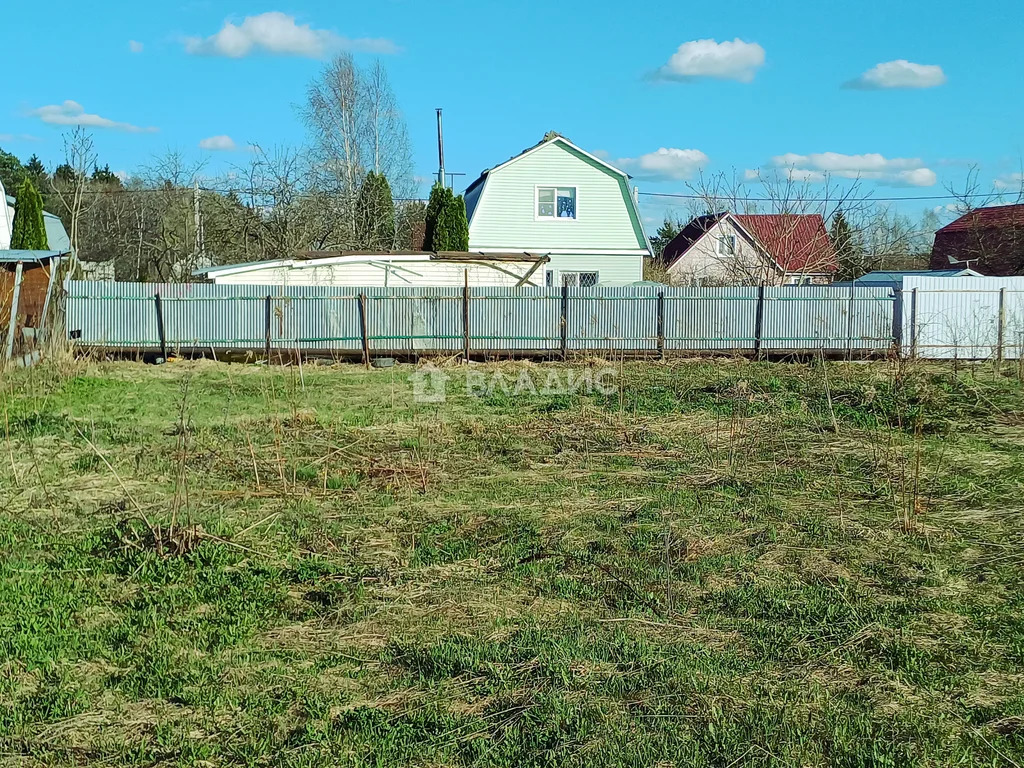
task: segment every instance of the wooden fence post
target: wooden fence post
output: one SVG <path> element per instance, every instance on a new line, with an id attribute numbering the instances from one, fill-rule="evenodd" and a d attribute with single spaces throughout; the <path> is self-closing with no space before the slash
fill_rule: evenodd
<path id="1" fill-rule="evenodd" d="M 158 291 L 154 296 L 157 324 L 158 335 L 162 360 L 167 361 L 166 338 L 162 300 Z"/>
<path id="2" fill-rule="evenodd" d="M 465 278 L 463 293 L 463 344 L 464 360 L 468 365 L 469 361 L 471 343 L 470 330 L 470 311 L 469 307 L 470 301 L 470 289 L 468 279 L 468 269 L 464 272 Z"/>
<path id="3" fill-rule="evenodd" d="M 765 298 L 765 287 L 763 283 L 758 286 L 757 300 L 755 316 L 754 341 L 754 350 L 756 359 L 761 357 Z"/>
<path id="4" fill-rule="evenodd" d="M 665 340 L 664 319 L 665 297 L 664 291 L 659 291 L 657 298 L 657 347 L 660 359 L 664 359 L 665 355 Z"/>
<path id="5" fill-rule="evenodd" d="M 999 292 L 998 309 L 998 317 L 997 340 L 998 347 L 997 352 L 997 359 L 999 363 L 1003 363 L 1004 355 L 1005 333 L 1005 322 L 1006 318 L 1005 307 L 1005 298 L 1006 288 L 1002 287 Z"/>
<path id="6" fill-rule="evenodd" d="M 267 364 L 269 365 L 271 357 L 272 329 L 272 297 L 268 294 L 265 299 L 265 355 Z"/>
<path id="7" fill-rule="evenodd" d="M 569 296 L 569 290 L 568 285 L 562 285 L 560 328 L 561 326 L 561 353 L 563 361 L 567 359 L 568 343 L 568 318 Z"/>
<path id="8" fill-rule="evenodd" d="M 20 300 L 20 294 L 23 271 L 23 262 L 18 261 L 16 265 L 13 292 L 11 302 L 10 315 L 5 347 L 5 360 L 12 360 L 17 324 L 17 317 Z"/>
<path id="9" fill-rule="evenodd" d="M 359 314 L 361 331 L 362 353 L 364 365 L 369 368 L 370 361 L 367 314 L 367 299 L 366 294 L 361 292 L 358 296 L 359 306 Z"/>

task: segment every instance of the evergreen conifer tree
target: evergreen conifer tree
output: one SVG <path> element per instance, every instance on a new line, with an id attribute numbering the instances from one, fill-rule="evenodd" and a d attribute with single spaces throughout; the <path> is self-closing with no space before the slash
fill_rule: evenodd
<path id="1" fill-rule="evenodd" d="M 357 235 L 360 246 L 368 249 L 386 251 L 395 247 L 395 208 L 389 182 L 384 174 L 370 171 L 366 176 L 360 189 L 357 200 Z"/>
<path id="2" fill-rule="evenodd" d="M 10 249 L 15 250 L 47 250 L 48 246 L 45 229 L 41 196 L 30 179 L 25 178 L 18 189 L 15 213 L 13 220 Z"/>

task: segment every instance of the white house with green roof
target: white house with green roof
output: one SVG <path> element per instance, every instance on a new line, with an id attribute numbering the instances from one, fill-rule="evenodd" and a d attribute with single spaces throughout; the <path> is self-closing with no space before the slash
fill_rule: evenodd
<path id="1" fill-rule="evenodd" d="M 509 160 L 486 171 L 467 188 L 465 196 L 469 226 L 469 250 L 484 253 L 526 252 L 551 259 L 545 266 L 544 284 L 554 286 L 626 285 L 643 279 L 644 258 L 650 256 L 650 248 L 627 174 L 556 134 Z"/>

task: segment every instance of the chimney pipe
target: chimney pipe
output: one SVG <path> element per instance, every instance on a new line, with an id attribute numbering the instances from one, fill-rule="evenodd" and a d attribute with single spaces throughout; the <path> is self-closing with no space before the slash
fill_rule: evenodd
<path id="1" fill-rule="evenodd" d="M 442 187 L 446 186 L 446 179 L 444 161 L 443 134 L 442 127 L 442 108 L 436 108 L 437 118 L 438 147 L 439 161 L 438 182 Z"/>

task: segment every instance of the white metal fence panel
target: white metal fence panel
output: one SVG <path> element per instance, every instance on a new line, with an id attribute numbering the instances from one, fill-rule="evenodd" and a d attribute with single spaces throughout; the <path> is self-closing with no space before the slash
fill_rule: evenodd
<path id="1" fill-rule="evenodd" d="M 757 325 L 758 288 L 744 287 L 722 287 L 718 288 L 668 288 L 664 290 L 664 347 L 670 350 L 754 350 Z"/>
<path id="2" fill-rule="evenodd" d="M 468 306 L 471 351 L 483 352 L 560 350 L 561 346 L 561 332 L 562 290 L 543 287 L 528 287 L 512 290 L 501 288 L 473 288 Z"/>
<path id="3" fill-rule="evenodd" d="M 942 278 L 913 276 L 903 279 L 903 341 L 910 354 L 925 358 L 964 359 L 1018 359 L 1024 354 L 1024 277 L 1002 277 L 982 278 L 972 277 Z"/>
<path id="4" fill-rule="evenodd" d="M 622 288 L 607 287 L 597 291 L 586 288 L 568 289 L 566 315 L 567 320 L 566 347 L 571 350 L 610 350 L 633 351 L 656 350 L 658 346 L 658 291 L 644 287 Z"/>
<path id="5" fill-rule="evenodd" d="M 783 286 L 765 288 L 761 338 L 762 348 L 769 350 L 847 349 L 851 350 L 884 349 L 892 345 L 894 294 L 889 289 L 872 287 Z"/>

